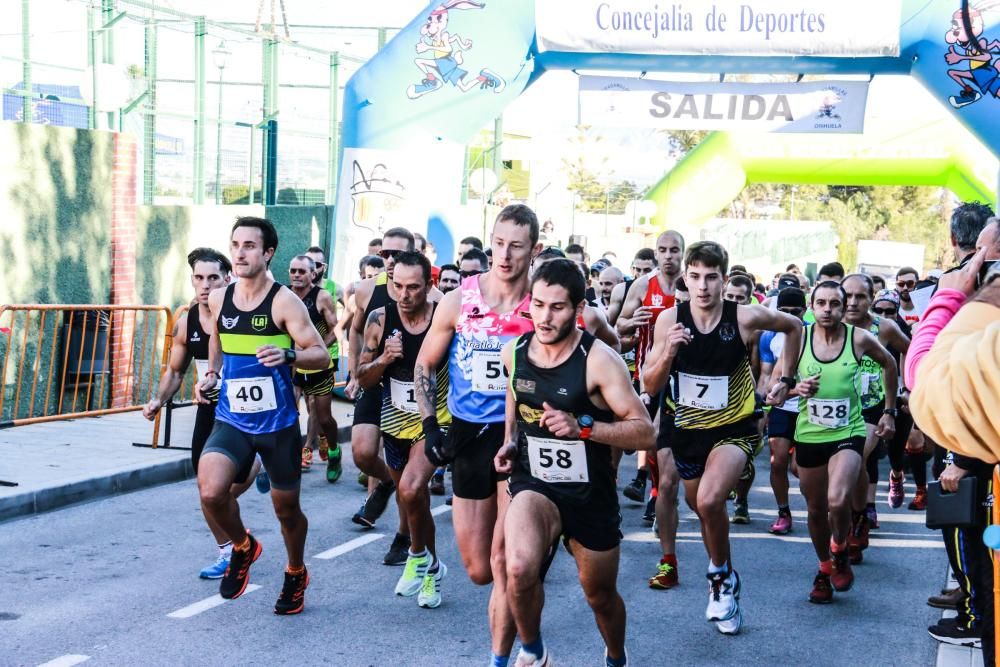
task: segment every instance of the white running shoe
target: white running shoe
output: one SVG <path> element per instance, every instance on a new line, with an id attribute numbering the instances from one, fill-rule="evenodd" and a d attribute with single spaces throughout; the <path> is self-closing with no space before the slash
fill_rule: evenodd
<path id="1" fill-rule="evenodd" d="M 711 622 L 726 621 L 732 618 L 739 610 L 738 603 L 740 584 L 738 573 L 734 569 L 728 577 L 722 573 L 707 574 L 710 584 L 709 600 L 706 610 L 706 619 Z"/>
<path id="2" fill-rule="evenodd" d="M 741 629 L 743 620 L 742 617 L 742 612 L 738 602 L 737 603 L 737 609 L 734 616 L 727 620 L 716 622 L 716 628 L 721 634 L 733 636 L 739 633 Z"/>
<path id="3" fill-rule="evenodd" d="M 550 658 L 547 647 L 543 648 L 543 655 L 539 657 L 525 651 L 523 647 L 519 651 L 514 667 L 553 667 L 553 663 Z"/>
<path id="4" fill-rule="evenodd" d="M 441 593 L 441 582 L 447 573 L 447 568 L 444 563 L 439 560 L 437 572 L 426 572 L 422 581 L 417 600 L 419 606 L 423 608 L 428 608 L 432 609 L 440 606 L 442 600 Z"/>

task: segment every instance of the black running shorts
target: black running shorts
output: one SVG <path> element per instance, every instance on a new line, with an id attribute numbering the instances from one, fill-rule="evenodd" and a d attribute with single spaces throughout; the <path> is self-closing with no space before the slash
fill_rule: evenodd
<path id="1" fill-rule="evenodd" d="M 490 498 L 497 492 L 496 487 L 498 482 L 506 480 L 508 476 L 497 473 L 493 464 L 493 460 L 503 443 L 505 427 L 503 423 L 478 424 L 465 421 L 453 416 L 452 423 L 445 438 L 450 439 L 448 449 L 454 453 L 452 473 L 452 486 L 454 495 L 459 498 L 474 500 L 484 500 Z"/>
<path id="2" fill-rule="evenodd" d="M 376 426 L 380 426 L 383 397 L 383 385 L 379 383 L 367 389 L 363 390 L 355 402 L 354 411 L 354 425 L 366 424 Z"/>
<path id="3" fill-rule="evenodd" d="M 259 454 L 270 479 L 272 487 L 279 490 L 294 490 L 299 488 L 301 479 L 301 461 L 302 441 L 300 428 L 297 421 L 290 426 L 277 432 L 255 435 L 248 434 L 224 422 L 216 421 L 214 428 L 204 448 L 203 455 L 211 452 L 223 454 L 233 462 L 239 472 L 252 466 L 255 455 Z"/>
<path id="4" fill-rule="evenodd" d="M 859 456 L 863 456 L 865 441 L 865 437 L 855 437 L 839 441 L 824 443 L 795 443 L 795 461 L 800 468 L 813 468 L 825 466 L 833 456 L 841 451 L 848 450 L 856 452 Z"/>
<path id="5" fill-rule="evenodd" d="M 767 429 L 768 438 L 781 438 L 789 440 L 794 440 L 795 429 L 797 418 L 799 413 L 780 409 L 775 407 L 771 409 L 768 416 Z"/>
<path id="6" fill-rule="evenodd" d="M 525 491 L 532 491 L 544 496 L 556 506 L 560 516 L 561 532 L 565 539 L 573 539 L 586 549 L 593 551 L 609 551 L 619 546 L 622 536 L 620 529 L 621 519 L 617 499 L 612 503 L 571 503 L 551 490 L 550 486 L 532 477 L 529 473 L 518 471 L 511 477 L 509 491 L 512 498 Z"/>

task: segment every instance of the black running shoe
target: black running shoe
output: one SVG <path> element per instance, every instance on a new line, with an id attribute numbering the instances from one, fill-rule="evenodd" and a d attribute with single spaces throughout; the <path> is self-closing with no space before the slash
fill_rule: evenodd
<path id="1" fill-rule="evenodd" d="M 429 489 L 430 494 L 433 495 L 441 496 L 445 495 L 445 488 L 444 473 L 439 474 L 434 474 L 430 480 Z"/>
<path id="2" fill-rule="evenodd" d="M 650 497 L 646 505 L 644 513 L 642 519 L 648 523 L 652 523 L 656 519 L 655 508 L 655 504 L 656 498 Z"/>
<path id="3" fill-rule="evenodd" d="M 963 625 L 940 622 L 936 624 L 928 627 L 929 634 L 935 639 L 940 642 L 959 646 L 974 647 L 981 647 L 981 632 L 976 629 L 971 629 L 967 626 Z"/>
<path id="4" fill-rule="evenodd" d="M 229 566 L 220 582 L 219 595 L 225 599 L 236 599 L 244 593 L 249 580 L 248 576 L 250 567 L 260 556 L 262 552 L 262 548 L 259 542 L 248 533 L 250 547 L 246 550 L 233 549 Z"/>
<path id="5" fill-rule="evenodd" d="M 294 575 L 286 571 L 284 575 L 284 585 L 274 608 L 274 613 L 278 615 L 291 615 L 300 613 L 304 607 L 304 592 L 310 582 L 307 570 L 303 569 L 302 573 Z"/>
<path id="6" fill-rule="evenodd" d="M 407 535 L 402 535 L 397 533 L 388 551 L 384 556 L 383 563 L 390 566 L 401 566 L 406 564 L 411 543 L 411 538 Z"/>
<path id="7" fill-rule="evenodd" d="M 628 499 L 641 504 L 645 498 L 645 480 L 639 479 L 638 477 L 623 488 L 623 495 Z"/>
<path id="8" fill-rule="evenodd" d="M 352 521 L 357 524 L 369 529 L 374 528 L 377 520 L 385 511 L 389 500 L 395 488 L 392 480 L 379 483 L 368 497 L 357 513 L 352 517 Z"/>

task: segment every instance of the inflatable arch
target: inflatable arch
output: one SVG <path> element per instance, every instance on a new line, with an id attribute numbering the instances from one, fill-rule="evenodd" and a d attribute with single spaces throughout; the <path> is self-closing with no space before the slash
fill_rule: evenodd
<path id="1" fill-rule="evenodd" d="M 367 239 L 394 224 L 427 230 L 442 260 L 453 256 L 453 239 L 472 232 L 455 213 L 463 180 L 463 146 L 521 92 L 549 70 L 568 69 L 645 72 L 762 73 L 841 75 L 907 74 L 913 76 L 994 154 L 1000 153 L 999 99 L 1000 0 L 758 0 L 716 0 L 709 2 L 647 0 L 434 0 L 349 81 L 345 89 L 340 172 L 336 205 L 334 269 L 338 276 L 354 275 L 352 264 L 363 252 Z M 743 163 L 728 167 L 728 194 L 740 179 L 739 169 L 760 178 L 767 165 L 743 156 Z M 958 173 L 971 171 L 951 164 L 947 177 L 934 180 L 963 193 Z M 712 143 L 735 142 L 722 135 Z"/>

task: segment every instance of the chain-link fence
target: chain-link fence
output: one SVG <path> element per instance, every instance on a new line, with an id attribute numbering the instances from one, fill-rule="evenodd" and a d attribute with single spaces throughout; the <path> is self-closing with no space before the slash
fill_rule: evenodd
<path id="1" fill-rule="evenodd" d="M 143 169 L 136 194 L 144 204 L 203 203 L 333 204 L 337 173 L 342 89 L 349 77 L 397 31 L 390 27 L 290 26 L 261 1 L 256 22 L 216 22 L 158 6 L 154 0 L 10 0 L 0 3 L 0 17 L 8 27 L 0 32 L 0 86 L 3 90 L 3 120 L 129 132 L 137 137 Z"/>

